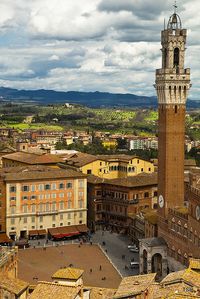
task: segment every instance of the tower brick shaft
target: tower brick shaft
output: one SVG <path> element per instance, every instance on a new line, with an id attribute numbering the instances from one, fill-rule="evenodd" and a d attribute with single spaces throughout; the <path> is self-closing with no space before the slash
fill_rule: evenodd
<path id="1" fill-rule="evenodd" d="M 158 163 L 158 212 L 161 219 L 167 219 L 168 211 L 169 208 L 175 208 L 184 204 L 184 150 L 185 128 L 185 109 L 188 92 L 190 88 L 190 69 L 184 69 L 185 49 L 187 30 L 180 28 L 182 27 L 180 17 L 175 13 L 169 18 L 168 27 L 161 32 L 162 56 L 162 68 L 157 70 L 156 71 L 156 80 L 155 85 L 157 93 L 158 101 L 159 120 L 158 131 L 159 148 Z"/>

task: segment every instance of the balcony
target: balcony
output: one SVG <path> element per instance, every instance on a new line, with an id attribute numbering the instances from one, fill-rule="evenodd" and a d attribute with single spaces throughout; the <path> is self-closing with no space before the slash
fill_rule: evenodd
<path id="1" fill-rule="evenodd" d="M 131 199 L 133 200 L 129 200 L 129 204 L 138 204 L 139 203 L 139 199 Z"/>
<path id="2" fill-rule="evenodd" d="M 55 211 L 42 211 L 36 212 L 36 216 L 42 216 L 49 215 L 53 215 L 58 214 L 58 210 L 53 210 Z"/>
<path id="3" fill-rule="evenodd" d="M 184 212 L 181 212 L 181 210 L 169 209 L 169 214 L 176 216 L 185 220 L 188 220 L 188 213 L 186 208 Z"/>

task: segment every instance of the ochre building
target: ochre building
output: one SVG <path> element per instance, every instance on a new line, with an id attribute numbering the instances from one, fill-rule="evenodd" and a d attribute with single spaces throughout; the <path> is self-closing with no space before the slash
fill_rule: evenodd
<path id="1" fill-rule="evenodd" d="M 6 229 L 7 235 L 14 239 L 23 238 L 27 238 L 31 231 L 40 230 L 46 230 L 50 228 L 63 227 L 75 225 L 86 224 L 87 220 L 87 180 L 85 175 L 80 172 L 77 172 L 73 170 L 67 170 L 42 166 L 30 166 L 28 167 L 6 168 L 1 170 L 0 175 L 0 188 L 5 191 L 2 194 L 1 200 L 6 206 L 4 221 L 1 225 Z M 6 220 L 6 228 L 5 225 L 5 218 Z"/>

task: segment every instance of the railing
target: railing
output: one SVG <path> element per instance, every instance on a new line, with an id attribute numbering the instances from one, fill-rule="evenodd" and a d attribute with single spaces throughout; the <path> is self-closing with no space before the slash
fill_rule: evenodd
<path id="1" fill-rule="evenodd" d="M 192 187 L 190 188 L 191 192 L 199 196 L 200 196 L 200 189 L 199 189 L 195 187 L 190 186 Z"/>
<path id="2" fill-rule="evenodd" d="M 173 74 L 171 75 L 175 74 L 173 75 L 177 74 L 177 69 L 175 68 L 171 69 L 156 69 L 156 74 L 159 74 L 157 75 L 162 74 L 160 75 L 165 74 Z M 179 69 L 178 74 L 183 75 L 189 75 L 190 73 L 190 69 L 188 68 L 184 69 Z"/>
<path id="3" fill-rule="evenodd" d="M 173 209 L 169 209 L 169 213 L 172 215 L 179 216 L 177 217 L 183 218 L 187 220 L 188 220 L 188 214 L 185 214 L 180 212 Z"/>
<path id="4" fill-rule="evenodd" d="M 117 197 L 108 195 L 104 194 L 103 194 L 101 198 L 103 200 L 109 200 L 113 201 L 113 200 L 115 201 L 126 202 L 124 203 L 129 202 L 129 199 L 122 198 L 124 199 Z M 100 200 L 100 198 L 97 199 Z"/>
<path id="5" fill-rule="evenodd" d="M 55 211 L 40 211 L 36 212 L 37 217 L 38 216 L 47 215 L 51 215 L 58 214 L 58 210 L 53 210 Z"/>

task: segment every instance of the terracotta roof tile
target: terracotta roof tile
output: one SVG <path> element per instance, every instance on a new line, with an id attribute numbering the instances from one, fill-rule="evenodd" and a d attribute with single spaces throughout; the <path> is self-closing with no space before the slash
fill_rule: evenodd
<path id="1" fill-rule="evenodd" d="M 84 271 L 84 270 L 79 269 L 75 268 L 72 268 L 68 267 L 69 268 L 60 269 L 53 274 L 52 277 L 54 279 L 66 279 L 75 280 L 79 279 L 82 275 Z"/>
<path id="2" fill-rule="evenodd" d="M 0 277 L 0 288 L 7 290 L 10 292 L 15 294 L 16 295 L 20 294 L 23 291 L 28 287 L 28 283 L 19 279 L 15 278 L 6 277 L 6 276 L 1 274 Z"/>
<path id="3" fill-rule="evenodd" d="M 61 155 L 60 158 L 62 158 L 63 161 L 65 161 L 65 163 L 75 167 L 81 167 L 85 165 L 93 162 L 97 160 L 99 160 L 96 156 L 89 154 L 78 152 L 77 153 L 66 155 Z"/>
<path id="4" fill-rule="evenodd" d="M 53 179 L 64 178 L 62 179 L 69 178 L 76 178 L 80 177 L 84 178 L 87 176 L 80 172 L 70 169 L 65 169 L 53 168 L 45 166 L 37 165 L 39 166 L 32 166 L 16 167 L 4 168 L 0 170 L 0 176 L 6 181 L 15 181 L 32 180 Z"/>
<path id="5" fill-rule="evenodd" d="M 77 295 L 80 289 L 78 288 L 62 285 L 57 283 L 43 282 L 39 282 L 36 287 L 32 294 L 31 294 L 29 298 L 32 299 L 50 299 L 54 298 L 59 299 L 73 299 L 77 298 Z"/>
<path id="6" fill-rule="evenodd" d="M 49 164 L 56 163 L 54 164 L 61 162 L 61 159 L 55 155 L 49 154 L 39 154 L 23 152 L 16 152 L 6 155 L 5 154 L 2 158 L 20 162 L 31 165 L 38 164 Z"/>
<path id="7" fill-rule="evenodd" d="M 149 174 L 139 174 L 135 176 L 123 178 L 109 179 L 104 179 L 97 177 L 93 175 L 88 175 L 88 182 L 92 184 L 98 184 L 102 183 L 106 184 L 115 185 L 126 187 L 136 187 L 153 185 L 157 185 L 157 173 L 153 173 Z"/>
<path id="8" fill-rule="evenodd" d="M 193 269 L 194 270 L 200 270 L 200 259 L 198 259 L 190 258 L 189 263 L 189 268 Z"/>
<path id="9" fill-rule="evenodd" d="M 124 178 L 110 179 L 106 181 L 106 183 L 114 185 L 129 187 L 135 187 L 153 185 L 157 185 L 157 173 L 152 173 L 150 174 L 140 174 L 135 176 Z"/>
<path id="10" fill-rule="evenodd" d="M 172 284 L 174 281 L 174 283 L 178 281 L 186 281 L 184 282 L 189 283 L 192 285 L 196 286 L 200 288 L 200 273 L 199 273 L 188 268 L 188 269 L 183 270 L 175 272 L 169 274 L 163 279 L 161 283 L 166 285 L 167 284 Z"/>
<path id="11" fill-rule="evenodd" d="M 90 289 L 89 296 L 90 299 L 109 299 L 113 298 L 113 297 L 117 290 L 116 289 L 112 289 L 96 287 L 90 287 L 92 288 L 88 288 Z"/>
<path id="12" fill-rule="evenodd" d="M 156 274 L 148 274 L 144 275 L 132 276 L 123 278 L 116 293 L 113 298 L 116 299 L 124 298 L 128 298 L 129 296 L 133 296 L 139 294 L 140 294 L 143 292 L 154 282 Z"/>

